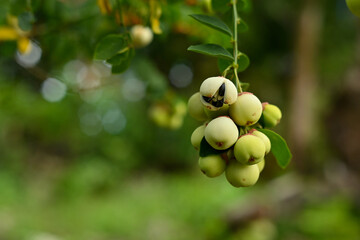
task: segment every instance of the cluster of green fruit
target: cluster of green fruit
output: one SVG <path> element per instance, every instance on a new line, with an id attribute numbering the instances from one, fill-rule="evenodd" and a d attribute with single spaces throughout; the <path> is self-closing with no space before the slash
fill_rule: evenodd
<path id="1" fill-rule="evenodd" d="M 264 156 L 271 151 L 271 143 L 268 137 L 263 133 L 257 129 L 273 127 L 278 124 L 281 118 L 281 111 L 277 106 L 266 103 L 261 103 L 259 99 L 253 94 L 249 92 L 244 92 L 238 93 L 236 86 L 230 80 L 223 77 L 210 77 L 203 81 L 200 88 L 200 91 L 191 96 L 188 102 L 188 111 L 191 116 L 199 121 L 204 121 L 204 124 L 195 129 L 191 137 L 191 142 L 194 147 L 200 151 L 199 165 L 202 172 L 209 177 L 216 177 L 220 175 L 224 172 L 229 183 L 236 187 L 246 187 L 254 185 L 257 181 L 260 173 L 263 169 L 265 164 Z M 202 156 L 202 148 L 210 150 Z"/>

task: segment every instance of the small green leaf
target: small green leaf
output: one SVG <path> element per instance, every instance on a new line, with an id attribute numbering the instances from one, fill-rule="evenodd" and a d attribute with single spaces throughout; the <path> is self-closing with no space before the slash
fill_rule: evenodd
<path id="1" fill-rule="evenodd" d="M 218 18 L 212 16 L 196 14 L 189 15 L 199 22 L 205 25 L 223 33 L 226 34 L 231 37 L 233 36 L 233 34 L 229 27 L 221 20 Z"/>
<path id="2" fill-rule="evenodd" d="M 275 157 L 279 166 L 284 169 L 289 164 L 292 157 L 292 155 L 289 149 L 285 140 L 278 134 L 271 130 L 265 129 L 258 129 L 259 131 L 263 133 L 270 139 L 271 145 L 271 151 Z"/>
<path id="3" fill-rule="evenodd" d="M 250 64 L 250 61 L 247 55 L 243 53 L 239 52 L 238 55 L 238 72 L 242 72 L 248 68 Z"/>
<path id="4" fill-rule="evenodd" d="M 128 58 L 129 54 L 129 48 L 127 51 L 120 53 L 116 55 L 111 58 L 106 60 L 107 63 L 114 65 L 118 65 L 120 64 Z"/>
<path id="5" fill-rule="evenodd" d="M 227 50 L 220 46 L 215 44 L 203 44 L 199 45 L 194 45 L 190 46 L 187 50 L 211 56 L 225 59 L 233 61 L 234 59 L 233 57 Z"/>
<path id="6" fill-rule="evenodd" d="M 246 32 L 248 30 L 248 26 L 246 22 L 241 18 L 239 17 L 238 31 L 241 32 Z"/>
<path id="7" fill-rule="evenodd" d="M 23 12 L 18 16 L 18 20 L 19 26 L 23 31 L 28 31 L 32 29 L 32 25 L 35 21 L 34 15 L 30 12 Z"/>
<path id="8" fill-rule="evenodd" d="M 228 10 L 229 8 L 229 6 L 231 2 L 230 0 L 225 0 L 227 1 L 221 0 L 213 0 L 211 1 L 212 9 L 217 12 L 222 12 L 222 13 Z"/>
<path id="9" fill-rule="evenodd" d="M 238 55 L 238 72 L 242 72 L 246 70 L 249 66 L 250 65 L 250 61 L 247 55 L 243 53 L 239 52 Z M 218 59 L 218 67 L 220 72 L 222 73 L 228 66 L 232 65 L 233 62 L 228 60 L 222 59 Z M 229 52 L 233 50 L 229 49 L 228 49 Z"/>
<path id="10" fill-rule="evenodd" d="M 200 157 L 205 157 L 211 155 L 218 155 L 223 153 L 227 151 L 228 150 L 217 150 L 211 147 L 204 137 L 201 142 L 200 144 L 200 148 L 199 153 Z"/>
<path id="11" fill-rule="evenodd" d="M 218 64 L 219 72 L 222 73 L 231 65 L 232 65 L 233 62 L 228 60 L 220 59 L 219 57 L 218 62 Z"/>
<path id="12" fill-rule="evenodd" d="M 250 86 L 250 84 L 248 83 L 242 82 L 240 83 L 242 90 L 242 91 L 246 92 L 249 88 Z"/>
<path id="13" fill-rule="evenodd" d="M 130 49 L 111 58 L 112 59 L 107 60 L 108 63 L 112 64 L 112 73 L 114 74 L 118 74 L 123 72 L 127 70 L 129 67 L 134 56 L 134 50 L 135 49 L 131 48 Z"/>
<path id="14" fill-rule="evenodd" d="M 102 60 L 106 60 L 111 58 L 118 54 L 119 52 L 123 51 L 124 48 L 128 47 L 128 42 L 125 40 L 124 35 L 111 34 L 109 35 L 100 40 L 95 49 L 94 59 Z"/>

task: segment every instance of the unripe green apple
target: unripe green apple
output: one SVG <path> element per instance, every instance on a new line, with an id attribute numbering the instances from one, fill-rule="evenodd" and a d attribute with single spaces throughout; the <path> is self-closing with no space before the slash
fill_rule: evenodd
<path id="1" fill-rule="evenodd" d="M 264 158 L 265 152 L 265 145 L 262 139 L 252 134 L 245 134 L 240 137 L 236 143 L 234 147 L 234 154 L 237 161 L 243 164 L 246 164 L 250 165 L 255 164 L 259 162 Z"/>
<path id="2" fill-rule="evenodd" d="M 201 101 L 201 96 L 199 92 L 197 92 L 190 97 L 188 103 L 188 111 L 190 115 L 191 116 L 195 119 L 199 121 L 204 121 L 208 118 L 206 114 L 205 115 L 204 107 Z"/>
<path id="3" fill-rule="evenodd" d="M 257 165 L 245 165 L 240 163 L 236 161 L 231 161 L 229 165 L 227 167 L 225 173 L 227 179 L 230 184 L 235 187 L 248 187 L 254 185 L 257 181 L 259 177 L 259 169 Z"/>
<path id="4" fill-rule="evenodd" d="M 248 132 L 260 138 L 263 142 L 265 146 L 265 154 L 268 154 L 270 152 L 271 148 L 271 143 L 268 137 L 263 133 L 255 129 L 252 129 Z"/>
<path id="5" fill-rule="evenodd" d="M 216 177 L 222 174 L 224 171 L 226 167 L 226 163 L 225 162 L 220 155 L 211 155 L 204 157 L 200 157 L 198 163 L 201 170 L 205 175 L 211 178 Z"/>
<path id="6" fill-rule="evenodd" d="M 220 116 L 228 116 L 229 114 L 228 109 L 229 111 L 229 106 L 228 104 L 224 104 L 223 106 L 216 111 L 212 111 L 206 108 L 204 108 L 205 114 L 211 119 L 213 119 Z"/>
<path id="7" fill-rule="evenodd" d="M 132 37 L 134 47 L 138 47 L 139 48 L 144 47 L 150 44 L 153 39 L 153 34 L 152 30 L 148 27 L 147 27 L 140 25 L 136 25 L 132 27 L 130 31 L 131 39 Z"/>
<path id="8" fill-rule="evenodd" d="M 235 103 L 231 105 L 229 109 L 229 113 L 231 117 L 237 125 L 242 126 L 249 126 L 254 124 L 260 119 L 262 111 L 262 106 L 260 101 L 256 96 L 251 93 L 247 92 L 244 92 L 239 94 L 237 99 Z"/>
<path id="9" fill-rule="evenodd" d="M 226 116 L 223 116 L 216 118 L 209 122 L 205 129 L 205 138 L 208 143 L 215 149 L 220 150 L 224 150 L 230 148 L 236 141 L 238 137 L 239 132 L 237 127 L 233 121 L 232 120 L 232 119 Z"/>
<path id="10" fill-rule="evenodd" d="M 191 136 L 191 143 L 197 151 L 198 150 L 200 149 L 200 145 L 202 140 L 204 136 L 205 129 L 205 125 L 202 125 L 195 129 Z"/>
<path id="11" fill-rule="evenodd" d="M 348 6 L 348 7 L 354 15 L 358 16 L 359 18 L 360 16 L 360 0 L 346 0 L 346 2 Z"/>
<path id="12" fill-rule="evenodd" d="M 223 77 L 210 77 L 203 81 L 200 87 L 201 101 L 208 110 L 212 111 L 216 111 L 220 108 L 225 104 L 231 105 L 236 101 L 237 97 L 237 91 L 236 87 L 230 80 Z"/>
<path id="13" fill-rule="evenodd" d="M 256 164 L 258 166 L 259 170 L 259 172 L 262 172 L 264 168 L 265 164 L 265 160 L 264 159 L 262 160 Z"/>
<path id="14" fill-rule="evenodd" d="M 282 117 L 282 114 L 280 109 L 276 106 L 265 102 L 266 103 L 262 103 L 263 110 L 261 118 L 262 118 L 261 121 L 264 127 L 269 128 L 271 128 L 277 125 L 280 121 Z"/>

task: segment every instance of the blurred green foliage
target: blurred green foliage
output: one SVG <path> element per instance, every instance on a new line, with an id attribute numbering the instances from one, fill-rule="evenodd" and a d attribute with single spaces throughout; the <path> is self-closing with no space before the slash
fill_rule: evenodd
<path id="1" fill-rule="evenodd" d="M 197 169 L 197 153 L 190 144 L 190 134 L 198 124 L 186 116 L 182 128 L 177 131 L 160 128 L 148 118 L 148 109 L 157 101 L 184 101 L 197 90 L 202 80 L 219 74 L 217 60 L 185 51 L 189 45 L 203 43 L 218 43 L 226 48 L 231 47 L 228 37 L 193 21 L 188 14 L 209 13 L 208 1 L 159 1 L 162 7 L 161 26 L 163 34 L 157 35 L 148 47 L 136 50 L 129 71 L 121 75 L 108 75 L 109 69 L 96 68 L 95 73 L 101 75 L 99 85 L 90 85 L 94 73 L 88 70 L 80 83 L 75 80 L 81 70 L 68 63 L 78 60 L 87 70 L 100 63 L 92 60 L 96 44 L 106 35 L 122 33 L 123 29 L 117 24 L 114 16 L 101 15 L 95 0 L 31 0 L 0 1 L 0 26 L 8 26 L 7 14 L 22 15 L 24 29 L 30 21 L 33 29 L 28 37 L 42 49 L 41 61 L 34 67 L 22 67 L 16 60 L 17 44 L 13 41 L 0 41 L 0 239 L 8 240 L 85 239 L 93 240 L 130 239 L 243 239 L 261 240 L 282 239 L 337 239 L 352 240 L 360 238 L 358 224 L 360 220 L 358 197 L 339 190 L 330 196 L 308 189 L 303 191 L 314 196 L 288 214 L 268 215 L 233 226 L 227 218 L 232 213 L 242 214 L 247 208 L 237 211 L 237 206 L 247 206 L 251 193 L 256 199 L 262 196 L 257 193 L 268 186 L 268 181 L 285 173 L 276 167 L 273 159 L 269 159 L 263 180 L 254 190 L 233 188 L 220 179 L 206 180 Z M 297 36 L 296 25 L 303 1 L 274 0 L 270 1 L 244 1 L 239 10 L 249 29 L 246 33 L 240 33 L 240 51 L 250 57 L 251 64 L 248 70 L 240 73 L 240 81 L 249 82 L 252 91 L 265 101 L 270 101 L 280 106 L 286 116 L 288 110 L 289 88 L 294 60 L 293 51 Z M 321 89 L 318 97 L 324 112 L 342 84 L 340 80 L 355 60 L 356 25 L 358 20 L 347 10 L 344 0 L 319 1 L 324 14 L 318 62 Z M 148 2 L 139 0 L 122 0 L 123 7 L 128 15 L 128 28 L 136 23 L 150 25 Z M 49 77 L 55 77 L 67 86 L 66 94 L 60 102 L 48 102 L 41 94 L 43 81 Z M 193 75 L 191 84 L 184 88 L 178 88 L 169 81 L 169 70 L 179 62 L 189 67 Z M 222 0 L 213 0 L 213 10 L 225 22 L 231 26 L 231 13 Z M 326 144 L 312 157 L 321 159 L 321 168 L 334 152 Z M 129 96 L 137 96 L 137 86 L 145 87 L 143 97 L 129 100 Z M 118 122 L 108 122 L 109 116 L 117 116 Z M 323 180 L 324 176 L 319 172 L 313 178 Z M 75 67 L 74 72 L 66 72 L 67 66 Z M 287 130 L 285 125 L 278 131 L 285 134 Z M 34 17 L 24 16 L 29 11 Z M 116 6 L 116 1 L 111 1 L 112 6 Z"/>

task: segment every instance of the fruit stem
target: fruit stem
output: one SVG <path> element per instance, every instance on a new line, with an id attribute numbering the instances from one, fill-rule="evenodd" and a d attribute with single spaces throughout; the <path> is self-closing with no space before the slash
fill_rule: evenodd
<path id="1" fill-rule="evenodd" d="M 222 74 L 223 77 L 226 77 L 228 73 L 228 72 L 232 67 L 232 65 L 231 65 L 227 67 Z"/>
<path id="2" fill-rule="evenodd" d="M 238 66 L 238 30 L 238 19 L 239 21 L 237 10 L 237 5 L 236 7 L 237 0 L 232 0 L 233 10 L 234 31 L 234 38 L 233 42 L 234 48 L 233 54 L 234 56 L 234 63 L 232 66 L 233 68 L 236 81 L 236 86 L 239 92 L 241 93 L 242 91 L 241 85 L 239 80 L 237 72 Z"/>

